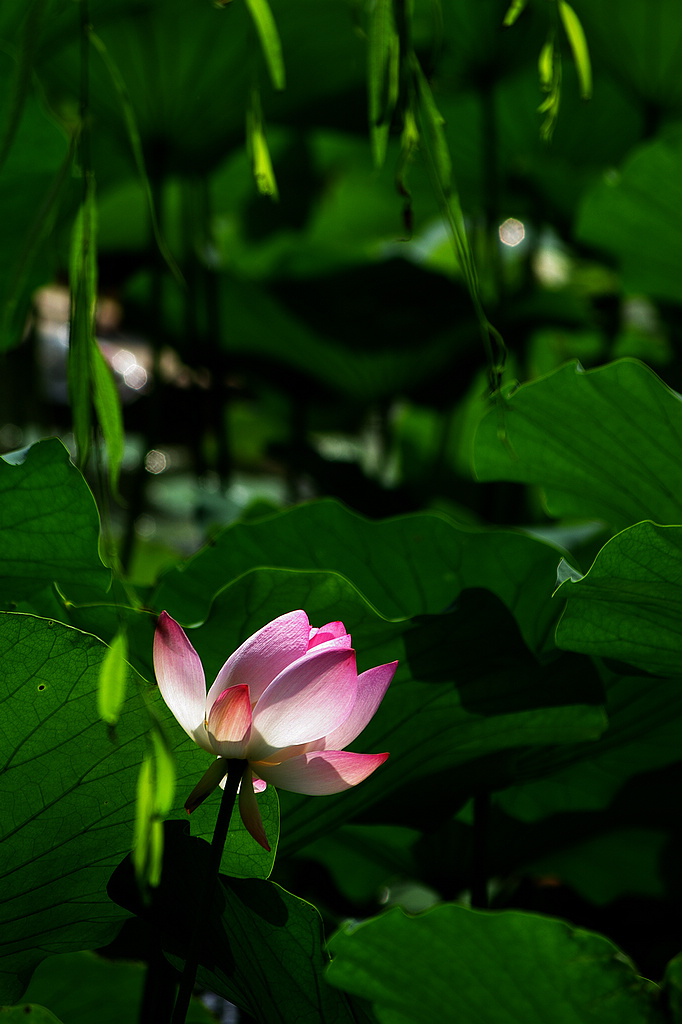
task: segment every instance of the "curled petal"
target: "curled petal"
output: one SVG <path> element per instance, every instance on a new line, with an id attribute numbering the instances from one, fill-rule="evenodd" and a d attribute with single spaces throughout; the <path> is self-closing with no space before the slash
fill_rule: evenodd
<path id="1" fill-rule="evenodd" d="M 349 716 L 339 727 L 326 734 L 318 749 L 326 749 L 341 750 L 351 743 L 363 730 L 375 714 L 395 673 L 398 662 L 396 661 L 367 670 L 359 675 L 357 681 L 357 691 L 355 703 Z"/>
<path id="2" fill-rule="evenodd" d="M 277 765 L 258 764 L 254 766 L 259 775 L 268 782 L 282 789 L 307 795 L 327 795 L 337 793 L 356 785 L 365 779 L 387 760 L 389 753 L 384 753 L 375 755 L 355 753 L 348 751 L 312 751 L 292 758 Z"/>
<path id="3" fill-rule="evenodd" d="M 337 646 L 351 647 L 351 636 L 346 632 L 344 624 L 340 621 L 336 621 L 318 628 L 310 627 L 309 645 L 309 649 L 331 641 L 337 641 Z"/>
<path id="4" fill-rule="evenodd" d="M 229 764 L 227 760 L 223 758 L 218 758 L 211 765 L 190 795 L 185 803 L 185 808 L 190 815 L 210 794 L 215 789 L 222 784 L 228 770 Z"/>
<path id="5" fill-rule="evenodd" d="M 240 815 L 246 828 L 251 835 L 266 851 L 270 852 L 270 848 L 264 828 L 254 789 L 254 785 L 252 772 L 247 769 L 242 779 L 239 792 L 239 805 Z"/>
<path id="6" fill-rule="evenodd" d="M 226 689 L 232 686 L 244 684 L 249 686 L 251 702 L 256 702 L 267 686 L 288 666 L 307 652 L 310 627 L 306 613 L 300 609 L 283 615 L 269 623 L 244 642 L 225 662 L 208 694 L 208 707 Z"/>
<path id="7" fill-rule="evenodd" d="M 204 749 L 212 751 L 204 725 L 206 697 L 205 677 L 200 658 L 181 627 L 164 610 L 159 617 L 154 639 L 153 661 L 159 688 L 165 702 L 183 729 Z"/>
<path id="8" fill-rule="evenodd" d="M 245 758 L 247 745 L 251 729 L 251 706 L 248 686 L 243 684 L 231 687 L 222 692 L 212 705 L 208 716 L 207 725 L 210 742 L 216 753 L 224 758 Z"/>
<path id="9" fill-rule="evenodd" d="M 337 728 L 349 715 L 355 701 L 357 678 L 354 650 L 326 649 L 322 647 L 319 652 L 313 651 L 284 670 L 267 689 L 254 709 L 252 733 L 247 752 L 248 760 L 262 760 L 281 748 L 300 743 L 306 743 L 329 730 Z"/>

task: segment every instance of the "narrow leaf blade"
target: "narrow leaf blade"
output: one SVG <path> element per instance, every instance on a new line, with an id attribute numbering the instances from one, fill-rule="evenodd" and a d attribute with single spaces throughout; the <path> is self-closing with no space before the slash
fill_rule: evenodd
<path id="1" fill-rule="evenodd" d="M 250 13 L 260 40 L 263 52 L 274 89 L 283 90 L 286 84 L 286 78 L 281 41 L 275 20 L 267 0 L 246 0 L 246 5 Z"/>
<path id="2" fill-rule="evenodd" d="M 579 78 L 581 95 L 583 99 L 589 99 L 592 94 L 592 73 L 588 45 L 582 25 L 573 7 L 564 0 L 559 1 L 559 13 L 575 60 Z"/>
<path id="3" fill-rule="evenodd" d="M 125 631 L 121 631 L 114 639 L 109 648 L 101 665 L 99 678 L 98 697 L 98 709 L 100 716 L 107 724 L 114 726 L 118 720 L 121 708 L 125 698 L 126 679 L 129 671 L 127 661 L 127 639 Z"/>

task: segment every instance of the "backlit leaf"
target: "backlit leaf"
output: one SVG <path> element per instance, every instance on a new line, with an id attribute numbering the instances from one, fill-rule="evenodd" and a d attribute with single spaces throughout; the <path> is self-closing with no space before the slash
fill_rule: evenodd
<path id="1" fill-rule="evenodd" d="M 564 0 L 559 0 L 559 12 L 571 49 L 577 68 L 581 95 L 583 99 L 589 99 L 592 94 L 592 74 L 590 56 L 586 38 L 581 22 L 572 6 Z"/>
<path id="2" fill-rule="evenodd" d="M 527 0 L 512 0 L 503 20 L 503 26 L 508 27 L 514 24 L 524 9 L 527 3 Z"/>
<path id="3" fill-rule="evenodd" d="M 648 368 L 635 360 L 624 359 L 586 372 L 578 363 L 567 364 L 549 376 L 504 391 L 502 408 L 491 406 L 479 425 L 474 442 L 474 466 L 480 480 L 504 479 L 538 485 L 545 492 L 548 511 L 555 516 L 600 518 L 616 529 L 647 519 L 663 523 L 682 522 L 682 485 L 677 454 L 682 446 L 682 400 Z M 506 435 L 499 434 L 502 423 Z"/>
<path id="4" fill-rule="evenodd" d="M 98 693 L 98 708 L 101 718 L 108 724 L 112 726 L 116 724 L 125 696 L 125 686 L 128 673 L 127 658 L 127 640 L 125 632 L 121 631 L 117 635 L 110 646 L 102 663 L 100 673 Z"/>
<path id="5" fill-rule="evenodd" d="M 642 522 L 616 535 L 601 550 L 588 572 L 579 580 L 569 579 L 561 585 L 558 592 L 567 602 L 557 628 L 557 642 L 560 647 L 626 662 L 650 673 L 678 677 L 682 674 L 682 526 L 659 526 L 650 522 Z"/>
<path id="6" fill-rule="evenodd" d="M 380 1022 L 426 1024 L 442 1017 L 442 1008 L 447 1006 L 453 1020 L 475 1020 L 481 1024 L 545 1024 L 549 1005 L 553 1019 L 565 1024 L 662 1024 L 664 1017 L 656 1002 L 657 986 L 638 977 L 632 962 L 606 938 L 554 919 L 517 911 L 489 912 L 471 910 L 455 904 L 445 904 L 411 918 L 397 908 L 360 925 L 347 925 L 333 936 L 329 944 L 334 958 L 327 972 L 330 983 L 371 1001 Z"/>
<path id="7" fill-rule="evenodd" d="M 286 85 L 286 77 L 280 37 L 268 0 L 246 0 L 246 4 L 255 25 L 261 44 L 273 85 L 276 89 L 283 90 Z"/>
<path id="8" fill-rule="evenodd" d="M 58 439 L 47 439 L 19 452 L 9 454 L 0 459 L 0 598 L 5 607 L 55 582 L 68 595 L 75 586 L 79 593 L 101 596 L 110 586 L 111 574 L 99 556 L 99 518 L 93 497 L 82 476 L 72 463 L 64 445 Z"/>

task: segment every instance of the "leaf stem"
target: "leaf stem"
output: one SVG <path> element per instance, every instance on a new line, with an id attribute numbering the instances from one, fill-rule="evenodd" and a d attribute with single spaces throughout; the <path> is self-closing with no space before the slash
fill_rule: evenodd
<path id="1" fill-rule="evenodd" d="M 195 982 L 201 954 L 202 927 L 204 919 L 208 914 L 212 894 L 217 881 L 224 847 L 237 792 L 247 765 L 245 760 L 229 759 L 226 780 L 212 841 L 203 897 L 198 904 L 187 955 L 181 977 L 178 994 L 170 1024 L 184 1024 Z"/>

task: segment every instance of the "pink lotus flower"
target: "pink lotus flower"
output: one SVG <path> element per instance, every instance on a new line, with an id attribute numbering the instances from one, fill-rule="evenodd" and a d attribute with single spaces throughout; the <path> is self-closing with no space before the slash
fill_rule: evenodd
<path id="1" fill-rule="evenodd" d="M 331 622 L 319 628 L 310 627 L 306 613 L 300 609 L 280 616 L 251 636 L 226 661 L 207 694 L 202 662 L 182 628 L 164 610 L 159 617 L 154 643 L 154 665 L 161 695 L 181 726 L 198 745 L 217 757 L 184 805 L 190 813 L 225 779 L 228 758 L 248 761 L 239 792 L 240 815 L 248 831 L 266 850 L 270 850 L 254 793 L 270 783 L 285 790 L 310 795 L 334 794 L 362 782 L 389 757 L 388 753 L 362 754 L 344 750 L 363 730 L 376 711 L 395 672 L 397 661 L 358 673 L 350 636 L 341 622 Z"/>

